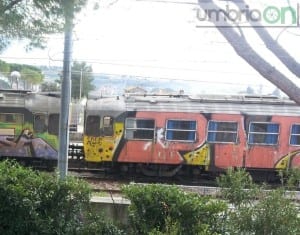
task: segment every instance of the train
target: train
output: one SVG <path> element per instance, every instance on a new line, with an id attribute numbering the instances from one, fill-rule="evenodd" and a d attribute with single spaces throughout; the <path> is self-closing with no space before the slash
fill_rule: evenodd
<path id="1" fill-rule="evenodd" d="M 105 97 L 101 96 L 88 98 L 84 105 L 82 113 L 84 124 L 81 142 L 83 157 L 79 159 L 85 167 L 99 168 L 104 167 L 111 167 L 125 174 L 134 172 L 138 172 L 148 176 L 172 177 L 179 175 L 186 175 L 196 177 L 207 174 L 217 174 L 229 168 L 244 168 L 257 175 L 275 176 L 279 171 L 300 167 L 300 107 L 294 102 L 286 98 L 280 98 L 273 96 L 217 95 L 204 95 L 194 96 L 184 95 L 124 94 L 126 95 Z M 58 144 L 59 95 L 14 91 L 0 91 L 0 156 L 42 159 L 57 159 Z"/>
<path id="2" fill-rule="evenodd" d="M 59 95 L 56 94 L 46 95 L 35 93 L 25 90 L 0 90 L 0 158 L 9 157 L 23 159 L 46 159 L 53 160 L 57 159 L 58 139 L 58 135 L 59 129 L 58 125 L 59 121 L 60 105 Z"/>

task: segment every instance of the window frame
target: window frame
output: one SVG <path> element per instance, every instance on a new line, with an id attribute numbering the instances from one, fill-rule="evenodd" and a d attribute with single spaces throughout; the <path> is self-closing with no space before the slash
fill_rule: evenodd
<path id="1" fill-rule="evenodd" d="M 252 145 L 262 145 L 273 146 L 277 146 L 279 142 L 280 128 L 280 123 L 274 122 L 257 122 L 253 121 L 255 122 L 250 122 L 249 125 L 247 140 L 247 144 Z M 265 135 L 277 135 L 277 139 L 276 143 L 272 144 L 274 143 L 250 143 L 250 135 L 253 134 L 260 135 L 258 134 Z M 270 124 L 274 124 L 278 125 L 278 131 L 277 133 L 273 132 L 254 132 L 250 131 L 251 129 L 251 125 L 254 124 L 266 124 L 266 125 Z"/>
<path id="2" fill-rule="evenodd" d="M 113 116 L 105 115 L 101 117 L 100 118 L 100 134 L 101 136 L 105 136 L 110 137 L 114 135 L 114 120 Z M 106 118 L 107 118 L 111 119 L 108 121 L 110 122 L 109 125 L 106 125 L 105 120 L 106 122 Z M 106 129 L 110 128 L 110 130 L 109 131 Z"/>
<path id="3" fill-rule="evenodd" d="M 299 144 L 291 144 L 292 136 L 300 136 L 300 132 L 299 134 L 293 134 L 292 131 L 294 125 L 298 125 L 300 128 L 300 123 L 293 123 L 292 125 L 291 123 L 290 129 L 289 144 L 291 146 L 300 146 L 300 142 Z"/>
<path id="4" fill-rule="evenodd" d="M 99 137 L 100 137 L 101 129 L 101 116 L 99 115 L 87 115 L 86 118 L 85 127 L 84 131 L 86 136 Z M 93 124 L 95 125 L 94 126 L 92 125 L 90 119 L 92 118 L 90 117 L 96 118 L 97 123 Z M 89 127 L 92 126 L 92 128 L 90 128 L 94 131 L 88 131 L 91 129 L 87 127 Z M 93 129 L 96 128 L 96 124 L 97 124 L 97 129 Z"/>
<path id="5" fill-rule="evenodd" d="M 193 119 L 168 119 L 166 120 L 165 129 L 165 133 L 164 137 L 166 141 L 173 142 L 178 142 L 195 143 L 197 140 L 197 120 Z M 168 136 L 168 131 L 185 132 L 192 132 L 194 133 L 194 137 L 193 140 L 185 139 L 186 140 L 178 139 L 170 139 L 166 136 Z M 182 129 L 172 128 L 168 128 L 168 123 L 169 121 L 182 122 L 194 122 L 195 124 L 195 128 L 193 129 Z"/>
<path id="6" fill-rule="evenodd" d="M 33 113 L 33 131 L 36 133 L 42 133 L 47 131 L 47 114 L 43 113 Z M 43 126 L 42 130 L 37 129 L 36 126 L 36 117 L 38 117 L 39 116 L 43 116 L 44 120 L 43 122 Z"/>
<path id="7" fill-rule="evenodd" d="M 207 129 L 206 140 L 208 143 L 212 143 L 231 144 L 236 144 L 238 139 L 238 137 L 239 123 L 236 121 L 232 121 L 214 120 L 209 120 L 207 124 Z M 231 131 L 209 130 L 210 123 L 213 123 L 211 122 L 218 123 L 235 123 L 236 125 L 236 131 Z M 221 141 L 213 140 L 215 141 L 209 140 L 209 133 L 227 133 L 236 134 L 234 143 L 233 141 Z"/>
<path id="8" fill-rule="evenodd" d="M 155 119 L 145 118 L 144 118 L 129 117 L 125 119 L 125 133 L 124 138 L 128 140 L 136 140 L 147 141 L 151 141 L 155 140 L 156 130 L 156 123 Z M 128 120 L 134 120 L 136 124 L 137 119 L 138 120 L 149 120 L 153 121 L 153 128 L 145 128 L 131 127 L 127 127 Z M 130 137 L 128 136 L 128 132 L 129 130 L 133 132 L 135 131 L 133 130 L 140 131 L 153 131 L 153 137 L 151 139 L 145 138 L 138 138 Z"/>
<path id="9" fill-rule="evenodd" d="M 7 117 L 5 117 L 5 121 L 3 121 L 4 123 L 11 124 L 16 124 L 23 125 L 24 123 L 25 118 L 24 120 L 24 114 L 22 113 L 1 113 L 1 115 L 6 115 L 4 116 L 9 115 L 19 115 L 21 118 L 21 122 L 17 122 L 7 121 Z"/>
<path id="10" fill-rule="evenodd" d="M 50 113 L 48 116 L 48 133 L 50 134 L 57 135 L 58 137 L 59 133 L 59 124 L 60 114 L 58 113 Z M 54 119 L 50 117 L 55 116 L 57 117 L 57 121 L 55 121 L 55 118 L 53 122 L 52 119 Z M 57 134 L 56 132 L 57 130 Z"/>

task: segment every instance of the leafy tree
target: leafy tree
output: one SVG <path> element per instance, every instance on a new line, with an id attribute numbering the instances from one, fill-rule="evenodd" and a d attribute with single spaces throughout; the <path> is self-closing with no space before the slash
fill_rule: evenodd
<path id="1" fill-rule="evenodd" d="M 9 64 L 1 60 L 0 61 L 0 76 L 7 77 L 8 77 L 10 71 L 10 67 Z M 10 86 L 8 82 L 1 79 L 0 80 L 0 88 L 3 89 L 8 89 Z"/>
<path id="2" fill-rule="evenodd" d="M 4 61 L 0 60 L 0 73 L 1 73 L 5 76 L 7 76 L 9 74 L 10 70 L 10 65 Z"/>
<path id="3" fill-rule="evenodd" d="M 57 82 L 43 82 L 40 87 L 41 91 L 60 91 L 60 88 Z"/>
<path id="4" fill-rule="evenodd" d="M 36 47 L 44 48 L 47 41 L 45 35 L 60 33 L 64 31 L 65 15 L 64 7 L 67 7 L 70 1 L 52 0 L 0 0 L 0 52 L 8 46 L 12 40 L 19 39 L 28 39 L 29 41 L 27 48 L 29 49 Z M 73 0 L 75 5 L 74 9 L 75 13 L 80 11 L 86 4 L 87 0 Z"/>
<path id="5" fill-rule="evenodd" d="M 19 64 L 11 63 L 7 63 L 0 61 L 0 73 L 2 67 L 4 72 L 5 70 L 5 77 L 10 78 L 10 76 L 11 72 L 16 71 L 20 72 L 21 78 L 20 76 L 21 81 L 19 81 L 19 83 L 23 81 L 24 85 L 24 89 L 31 89 L 33 84 L 38 84 L 42 82 L 44 77 L 41 70 L 40 69 L 36 67 L 31 65 Z"/>
<path id="6" fill-rule="evenodd" d="M 77 98 L 86 97 L 90 91 L 94 90 L 95 88 L 96 87 L 92 84 L 93 80 L 92 73 L 92 67 L 87 65 L 86 62 L 80 62 L 74 61 L 72 67 L 71 72 L 72 70 L 71 77 L 72 84 L 71 97 L 73 98 Z"/>
<path id="7" fill-rule="evenodd" d="M 43 80 L 43 75 L 39 72 L 30 68 L 26 67 L 23 67 L 20 73 L 21 73 L 21 78 L 24 82 L 24 89 L 32 89 L 32 85 L 41 83 Z"/>

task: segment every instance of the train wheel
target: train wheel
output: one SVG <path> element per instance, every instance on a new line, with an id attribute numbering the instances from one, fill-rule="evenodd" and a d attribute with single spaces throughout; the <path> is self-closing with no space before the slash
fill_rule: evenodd
<path id="1" fill-rule="evenodd" d="M 146 176 L 157 177 L 171 177 L 175 176 L 177 172 L 181 169 L 182 165 L 176 165 L 172 166 L 168 165 L 150 165 L 143 164 L 139 165 L 140 168 L 142 173 Z"/>

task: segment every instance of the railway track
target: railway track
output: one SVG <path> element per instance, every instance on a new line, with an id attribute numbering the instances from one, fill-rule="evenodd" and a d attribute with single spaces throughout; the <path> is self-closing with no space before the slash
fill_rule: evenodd
<path id="1" fill-rule="evenodd" d="M 86 181 L 92 186 L 94 192 L 99 194 L 100 195 L 105 195 L 107 196 L 114 197 L 118 196 L 122 197 L 122 186 L 132 183 L 137 185 L 146 186 L 150 184 L 148 183 L 140 183 L 124 181 L 107 180 L 103 181 L 96 181 L 90 179 Z M 221 194 L 222 189 L 220 187 L 206 186 L 199 186 L 181 185 L 179 184 L 175 186 L 183 191 L 191 193 L 195 193 L 202 196 L 210 196 L 220 198 L 222 198 L 222 192 Z M 286 197 L 294 201 L 299 203 L 300 201 L 300 191 L 286 191 L 285 194 Z M 173 184 L 163 184 L 167 187 L 170 186 L 174 186 Z M 262 190 L 265 192 L 269 192 L 272 190 Z"/>

